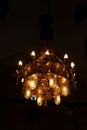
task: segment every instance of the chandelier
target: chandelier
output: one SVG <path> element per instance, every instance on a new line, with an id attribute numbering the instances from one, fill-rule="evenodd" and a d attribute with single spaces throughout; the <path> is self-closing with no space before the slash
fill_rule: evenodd
<path id="1" fill-rule="evenodd" d="M 57 105 L 59 105 L 61 101 L 61 97 L 63 96 L 65 97 L 69 95 L 70 93 L 71 88 L 76 86 L 75 75 L 75 66 L 74 62 L 69 62 L 68 56 L 69 55 L 65 54 L 63 59 L 62 60 L 57 56 L 55 54 L 51 49 L 44 49 L 43 51 L 42 49 L 40 53 L 36 55 L 35 51 L 32 51 L 30 55 L 30 57 L 31 57 L 29 61 L 25 66 L 21 60 L 18 63 L 18 69 L 16 70 L 17 76 L 17 84 L 20 84 L 22 87 L 22 93 L 25 99 L 37 100 L 36 101 L 38 106 L 47 105 L 47 102 L 52 101 Z"/>

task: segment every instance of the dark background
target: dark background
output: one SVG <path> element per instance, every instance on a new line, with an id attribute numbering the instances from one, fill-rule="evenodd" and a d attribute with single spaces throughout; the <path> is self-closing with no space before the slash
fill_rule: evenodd
<path id="1" fill-rule="evenodd" d="M 46 0 L 7 0 L 1 0 L 0 3 L 0 130 L 25 130 L 29 129 L 34 130 L 34 129 L 41 130 L 47 129 L 62 130 L 87 130 L 87 57 L 87 18 L 87 2 L 84 0 L 50 0 L 50 14 L 52 17 L 54 22 L 52 26 L 54 33 L 54 37 L 53 41 L 50 41 L 50 46 L 54 49 L 55 53 L 61 57 L 67 52 L 71 60 L 75 61 L 77 72 L 77 88 L 70 93 L 72 94 L 65 99 L 62 99 L 62 103 L 58 106 L 51 104 L 47 108 L 42 107 L 38 107 L 34 104 L 30 102 L 25 101 L 22 96 L 20 87 L 16 86 L 15 82 L 16 82 L 14 75 L 18 60 L 22 59 L 27 58 L 29 54 L 33 49 L 39 51 L 43 47 L 46 42 L 40 40 L 40 30 L 41 26 L 38 22 L 39 17 L 47 14 L 48 10 L 48 1 Z"/>

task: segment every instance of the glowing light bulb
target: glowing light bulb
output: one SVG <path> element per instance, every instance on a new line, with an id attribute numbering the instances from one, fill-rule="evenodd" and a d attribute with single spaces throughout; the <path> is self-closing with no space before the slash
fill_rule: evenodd
<path id="1" fill-rule="evenodd" d="M 36 87 L 36 81 L 32 80 L 29 80 L 29 85 L 31 90 L 34 90 Z"/>
<path id="2" fill-rule="evenodd" d="M 43 104 L 43 100 L 42 97 L 39 97 L 38 96 L 37 101 L 38 106 L 41 106 Z"/>
<path id="3" fill-rule="evenodd" d="M 71 62 L 71 67 L 74 68 L 75 66 L 74 62 Z"/>
<path id="4" fill-rule="evenodd" d="M 52 78 L 50 79 L 49 80 L 49 84 L 52 88 L 54 84 L 54 79 Z"/>
<path id="5" fill-rule="evenodd" d="M 31 53 L 31 57 L 32 55 L 34 58 L 35 54 L 35 51 L 32 51 Z"/>
<path id="6" fill-rule="evenodd" d="M 21 80 L 22 84 L 24 82 L 24 78 L 22 78 Z"/>
<path id="7" fill-rule="evenodd" d="M 64 56 L 64 59 L 68 59 L 68 55 L 66 53 Z"/>
<path id="8" fill-rule="evenodd" d="M 68 96 L 69 92 L 69 88 L 65 86 L 63 87 L 62 87 L 61 91 L 62 89 L 62 95 L 64 96 Z"/>
<path id="9" fill-rule="evenodd" d="M 24 63 L 20 60 L 18 63 L 19 66 L 22 66 L 23 64 Z"/>
<path id="10" fill-rule="evenodd" d="M 31 97 L 31 92 L 28 88 L 25 92 L 24 96 L 27 100 L 28 99 Z"/>
<path id="11" fill-rule="evenodd" d="M 45 55 L 49 55 L 49 51 L 47 50 L 45 53 Z"/>
<path id="12" fill-rule="evenodd" d="M 73 73 L 74 77 L 76 76 L 75 72 L 74 75 Z"/>
<path id="13" fill-rule="evenodd" d="M 55 104 L 58 105 L 60 104 L 61 100 L 61 99 L 60 95 L 57 95 L 54 99 Z"/>

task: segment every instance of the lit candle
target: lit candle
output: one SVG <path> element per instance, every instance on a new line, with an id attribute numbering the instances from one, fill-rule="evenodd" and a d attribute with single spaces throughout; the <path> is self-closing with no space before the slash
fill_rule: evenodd
<path id="1" fill-rule="evenodd" d="M 75 66 L 74 62 L 71 62 L 71 68 L 74 68 Z"/>
<path id="2" fill-rule="evenodd" d="M 67 71 L 69 63 L 68 58 L 68 54 L 65 54 L 64 57 L 65 68 Z"/>
<path id="3" fill-rule="evenodd" d="M 49 55 L 49 51 L 47 50 L 45 53 L 45 55 Z"/>
<path id="4" fill-rule="evenodd" d="M 31 56 L 35 57 L 36 53 L 35 55 L 35 51 L 32 51 L 31 54 Z"/>
<path id="5" fill-rule="evenodd" d="M 23 66 L 23 62 L 20 60 L 18 63 L 18 64 L 20 67 Z"/>
<path id="6" fill-rule="evenodd" d="M 68 54 L 65 54 L 64 57 L 64 59 L 68 59 Z"/>
<path id="7" fill-rule="evenodd" d="M 22 84 L 24 82 L 24 78 L 22 78 L 21 80 Z"/>

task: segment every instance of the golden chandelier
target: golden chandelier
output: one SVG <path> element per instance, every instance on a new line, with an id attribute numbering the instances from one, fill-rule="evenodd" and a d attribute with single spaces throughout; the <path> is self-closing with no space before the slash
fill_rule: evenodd
<path id="1" fill-rule="evenodd" d="M 32 51 L 31 53 L 31 57 L 29 63 L 24 66 L 22 61 L 20 60 L 18 63 L 18 69 L 16 70 L 17 74 L 17 83 L 20 83 L 22 87 L 22 92 L 23 96 L 27 99 L 36 100 L 38 105 L 38 106 L 47 105 L 47 101 L 54 100 L 54 103 L 57 105 L 59 105 L 61 101 L 61 96 L 65 96 L 65 97 L 69 95 L 70 93 L 70 89 L 73 87 L 75 87 L 75 65 L 73 62 L 69 63 L 68 55 L 66 53 L 64 56 L 63 60 L 59 59 L 51 49 L 44 49 L 46 50 L 42 50 L 39 55 L 36 56 L 35 51 Z"/>

